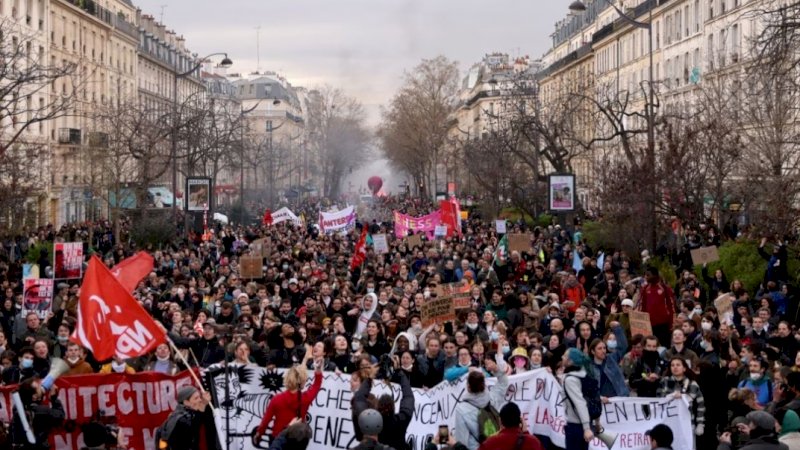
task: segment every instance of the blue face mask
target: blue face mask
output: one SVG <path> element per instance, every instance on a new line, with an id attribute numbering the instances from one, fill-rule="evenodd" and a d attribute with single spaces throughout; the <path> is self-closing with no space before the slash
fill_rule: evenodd
<path id="1" fill-rule="evenodd" d="M 510 346 L 508 346 L 506 345 L 501 348 L 502 353 L 509 353 L 510 351 Z"/>
<path id="2" fill-rule="evenodd" d="M 606 344 L 608 349 L 613 350 L 617 348 L 617 341 L 615 340 L 608 340 Z"/>
<path id="3" fill-rule="evenodd" d="M 490 340 L 495 341 L 499 338 L 499 336 L 498 332 L 494 331 L 491 332 Z"/>
<path id="4" fill-rule="evenodd" d="M 23 359 L 21 362 L 21 367 L 24 369 L 29 369 L 33 367 L 33 360 L 31 359 Z"/>

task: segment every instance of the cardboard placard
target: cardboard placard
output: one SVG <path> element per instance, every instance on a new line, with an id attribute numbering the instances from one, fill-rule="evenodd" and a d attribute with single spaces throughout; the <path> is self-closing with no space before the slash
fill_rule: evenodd
<path id="1" fill-rule="evenodd" d="M 506 232 L 506 220 L 502 219 L 497 219 L 496 221 L 495 219 L 495 224 L 496 232 L 499 234 L 505 234 Z"/>
<path id="2" fill-rule="evenodd" d="M 412 235 L 407 237 L 406 240 L 408 247 L 411 249 L 418 246 L 422 246 L 422 236 L 418 234 L 414 234 Z"/>
<path id="3" fill-rule="evenodd" d="M 518 251 L 516 252 L 524 253 L 529 251 L 531 246 L 531 241 L 533 238 L 532 234 L 524 233 L 526 234 L 508 234 L 509 252 Z"/>
<path id="4" fill-rule="evenodd" d="M 632 311 L 627 314 L 629 314 L 631 337 L 637 334 L 641 334 L 646 337 L 652 335 L 652 327 L 649 312 Z"/>
<path id="5" fill-rule="evenodd" d="M 435 291 L 437 295 L 437 299 L 446 298 L 452 302 L 454 310 L 467 309 L 471 308 L 470 293 L 471 288 L 469 284 L 463 280 L 459 282 L 438 285 Z"/>
<path id="6" fill-rule="evenodd" d="M 259 256 L 242 256 L 240 259 L 240 277 L 246 279 L 257 279 L 263 276 L 262 268 L 263 264 L 262 265 L 263 259 Z"/>
<path id="7" fill-rule="evenodd" d="M 374 251 L 379 254 L 384 254 L 389 253 L 389 248 L 386 234 L 372 234 L 373 247 Z"/>
<path id="8" fill-rule="evenodd" d="M 439 298 L 437 297 L 426 300 L 424 304 L 420 306 L 421 319 L 423 327 L 426 327 L 432 323 L 437 322 L 441 323 L 455 320 L 455 311 L 451 297 Z"/>
<path id="9" fill-rule="evenodd" d="M 262 238 L 252 242 L 249 246 L 252 256 L 259 256 L 263 258 L 267 258 L 270 256 L 271 248 L 271 241 L 267 238 Z"/>
<path id="10" fill-rule="evenodd" d="M 709 246 L 707 247 L 702 247 L 691 251 L 691 257 L 694 265 L 701 265 L 720 260 L 718 250 L 716 246 Z"/>
<path id="11" fill-rule="evenodd" d="M 734 297 L 730 292 L 725 294 L 721 295 L 716 299 L 714 301 L 714 305 L 717 310 L 718 316 L 721 322 L 731 324 L 733 323 L 733 305 Z"/>

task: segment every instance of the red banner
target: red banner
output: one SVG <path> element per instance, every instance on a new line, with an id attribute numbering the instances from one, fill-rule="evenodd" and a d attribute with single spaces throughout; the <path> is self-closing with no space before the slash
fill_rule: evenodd
<path id="1" fill-rule="evenodd" d="M 54 279 L 76 279 L 81 278 L 82 272 L 82 265 L 84 257 L 83 252 L 83 246 L 82 242 L 73 242 L 69 243 L 54 243 Z"/>
<path id="2" fill-rule="evenodd" d="M 133 256 L 123 260 L 111 269 L 112 274 L 118 279 L 127 292 L 133 292 L 136 288 L 139 282 L 151 272 L 154 268 L 154 258 L 144 251 L 140 251 Z"/>
<path id="3" fill-rule="evenodd" d="M 101 422 L 114 424 L 127 439 L 126 449 L 154 449 L 153 438 L 156 430 L 167 418 L 177 405 L 176 393 L 181 387 L 194 384 L 189 371 L 184 371 L 175 376 L 170 376 L 155 372 L 146 372 L 135 374 L 98 374 L 60 377 L 55 383 L 59 390 L 59 397 L 65 409 L 66 419 L 64 426 L 53 433 L 50 438 L 51 447 L 55 450 L 74 450 L 84 447 L 84 442 L 80 426 L 97 418 L 99 412 L 103 415 Z M 7 423 L 11 416 L 11 393 L 16 389 L 16 385 L 0 387 L 0 420 Z"/>

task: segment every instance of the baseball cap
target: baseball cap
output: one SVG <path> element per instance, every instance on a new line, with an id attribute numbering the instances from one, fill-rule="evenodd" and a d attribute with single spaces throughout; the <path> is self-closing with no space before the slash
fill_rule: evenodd
<path id="1" fill-rule="evenodd" d="M 298 282 L 297 278 L 292 278 L 289 280 L 289 284 L 298 284 Z"/>

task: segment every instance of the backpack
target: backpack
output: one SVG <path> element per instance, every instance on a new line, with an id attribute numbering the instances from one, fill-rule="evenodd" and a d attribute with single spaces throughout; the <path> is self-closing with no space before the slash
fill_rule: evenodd
<path id="1" fill-rule="evenodd" d="M 483 443 L 488 438 L 498 433 L 501 429 L 499 413 L 491 404 L 491 401 L 487 406 L 478 410 L 478 442 Z"/>
<path id="2" fill-rule="evenodd" d="M 599 387 L 599 382 L 594 377 L 588 374 L 584 378 L 577 377 L 581 382 L 581 389 L 583 397 L 586 403 L 588 412 L 591 420 L 599 419 L 603 411 L 603 406 L 600 398 Z M 572 403 L 574 410 L 575 408 L 574 401 L 566 395 L 567 399 Z"/>
<path id="3" fill-rule="evenodd" d="M 154 440 L 156 445 L 156 450 L 169 450 L 171 447 L 169 441 L 174 430 L 179 421 L 183 420 L 187 420 L 191 421 L 191 415 L 188 411 L 182 410 L 175 410 L 161 426 L 157 428 L 154 436 Z"/>

